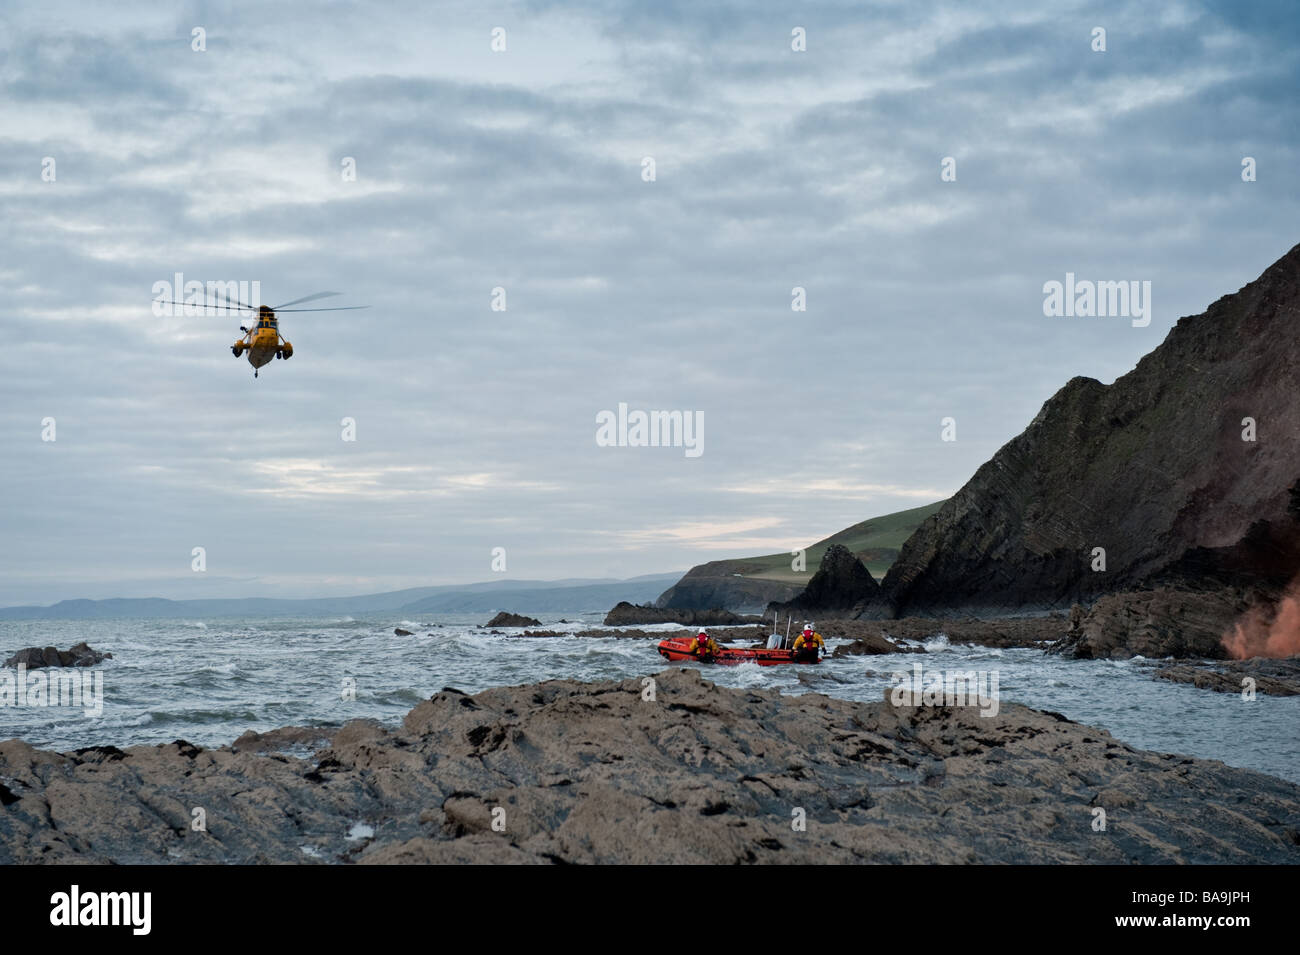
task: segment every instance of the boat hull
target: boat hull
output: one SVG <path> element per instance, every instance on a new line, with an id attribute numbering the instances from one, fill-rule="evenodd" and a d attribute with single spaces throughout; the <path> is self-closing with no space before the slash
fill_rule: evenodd
<path id="1" fill-rule="evenodd" d="M 779 649 L 722 647 L 718 653 L 709 657 L 701 657 L 697 654 L 689 652 L 689 646 L 692 641 L 688 638 L 668 638 L 657 644 L 660 655 L 670 662 L 694 662 L 721 665 L 739 665 L 745 663 L 755 663 L 760 666 L 769 666 L 795 664 L 815 664 L 820 662 L 816 651 L 796 655 L 795 651 Z"/>

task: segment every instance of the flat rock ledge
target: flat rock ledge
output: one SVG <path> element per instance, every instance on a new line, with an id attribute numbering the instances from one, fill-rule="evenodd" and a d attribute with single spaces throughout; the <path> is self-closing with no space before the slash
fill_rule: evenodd
<path id="1" fill-rule="evenodd" d="M 1300 696 L 1300 656 L 1281 659 L 1253 658 L 1246 661 L 1185 663 L 1161 668 L 1154 673 L 1155 678 L 1190 684 L 1199 688 L 1231 693 L 1242 693 L 1249 687 L 1262 694 L 1281 696 Z"/>
<path id="2" fill-rule="evenodd" d="M 64 754 L 40 751 L 16 739 L 0 743 L 0 863 L 76 862 L 375 863 L 1299 863 L 1300 859 L 1300 786 L 1217 762 L 1134 750 L 1102 731 L 1005 701 L 993 717 L 967 707 L 913 707 L 718 687 L 687 667 L 653 676 L 589 684 L 567 680 L 487 690 L 472 697 L 450 688 L 413 708 L 399 728 L 355 720 L 336 730 L 292 728 L 242 736 L 233 746 L 205 750 L 181 741 L 159 746 L 95 747 Z M 321 745 L 308 760 L 284 752 Z M 1105 831 L 1094 831 L 1097 808 L 1105 811 Z"/>

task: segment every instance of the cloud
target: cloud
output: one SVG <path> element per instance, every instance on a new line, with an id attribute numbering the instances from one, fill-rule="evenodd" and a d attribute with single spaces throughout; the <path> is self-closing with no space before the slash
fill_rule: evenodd
<path id="1" fill-rule="evenodd" d="M 876 514 L 933 500 L 958 486 L 1075 374 L 1113 380 L 1157 344 L 1174 322 L 1248 281 L 1295 242 L 1297 161 L 1295 12 L 1283 4 L 1257 15 L 1227 3 L 1072 3 L 1047 11 L 987 3 L 829 3 L 793 11 L 739 5 L 512 2 L 490 9 L 471 3 L 374 7 L 196 4 L 169 13 L 147 4 L 11 3 L 0 36 L 0 216 L 0 306 L 7 342 L 0 354 L 0 491 L 5 495 L 3 564 L 25 600 L 79 596 L 78 581 L 188 574 L 190 547 L 207 545 L 213 571 L 282 588 L 307 579 L 448 583 L 487 578 L 492 546 L 508 547 L 512 572 L 535 578 L 648 573 L 813 539 Z M 202 280 L 258 280 L 269 302 L 334 288 L 370 311 L 283 314 L 296 354 L 258 377 L 229 354 L 238 319 L 151 316 L 152 284 L 179 271 Z M 1156 315 L 1150 327 L 1043 318 L 1041 284 L 1065 274 L 1152 280 Z M 705 454 L 596 446 L 594 415 L 625 400 L 631 407 L 703 411 Z M 1091 52 L 1090 30 L 1107 27 L 1108 52 Z M 940 442 L 940 419 L 956 417 L 958 441 Z M 508 52 L 489 50 L 492 27 L 506 27 Z M 1259 181 L 1241 182 L 1240 160 L 1256 157 Z M 806 27 L 808 52 L 790 50 L 792 27 Z M 792 287 L 807 289 L 808 311 L 790 311 Z M 944 156 L 956 157 L 957 182 L 939 180 Z M 58 419 L 58 442 L 40 441 L 44 418 Z M 193 27 L 207 29 L 208 51 L 191 50 Z M 357 442 L 341 440 L 343 418 L 357 421 Z M 656 159 L 656 181 L 641 180 L 643 157 Z M 57 180 L 41 180 L 44 157 L 57 160 Z M 490 308 L 495 287 L 508 293 L 506 312 Z M 757 500 L 772 523 L 749 527 Z"/>

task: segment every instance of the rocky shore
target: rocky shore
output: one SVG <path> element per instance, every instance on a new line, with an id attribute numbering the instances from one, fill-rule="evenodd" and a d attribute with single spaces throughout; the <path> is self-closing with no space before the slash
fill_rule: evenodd
<path id="1" fill-rule="evenodd" d="M 472 697 L 450 688 L 413 708 L 399 728 L 357 720 L 337 730 L 293 728 L 239 738 L 232 746 L 206 750 L 184 743 L 50 753 L 13 739 L 0 744 L 0 863 L 64 862 L 381 863 L 405 862 L 644 863 L 1300 863 L 1300 786 L 1207 760 L 1140 751 L 1055 714 L 1006 703 L 991 717 L 972 707 L 912 707 L 717 687 L 691 669 L 671 669 L 650 677 L 595 683 L 560 681 L 487 690 Z"/>

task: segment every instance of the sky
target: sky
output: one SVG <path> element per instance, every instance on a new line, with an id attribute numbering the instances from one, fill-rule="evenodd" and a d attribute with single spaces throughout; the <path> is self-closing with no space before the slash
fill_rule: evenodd
<path id="1" fill-rule="evenodd" d="M 950 496 L 1072 376 L 1114 381 L 1162 340 L 1175 322 L 1248 283 L 1300 239 L 1299 10 L 1290 3 L 657 3 L 85 4 L 12 0 L 0 13 L 0 605 L 110 596 L 317 596 L 506 578 L 622 577 L 682 570 L 705 560 L 797 549 L 857 521 Z M 257 281 L 262 305 L 328 290 L 343 294 L 312 305 L 370 305 L 369 310 L 280 314 L 294 357 L 253 370 L 231 355 L 240 315 L 154 315 L 155 282 Z M 1149 325 L 1121 316 L 1045 316 L 1045 282 L 1078 280 L 1151 282 Z M 599 415 L 677 410 L 696 427 L 694 449 L 598 441 Z"/>

